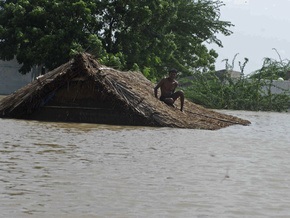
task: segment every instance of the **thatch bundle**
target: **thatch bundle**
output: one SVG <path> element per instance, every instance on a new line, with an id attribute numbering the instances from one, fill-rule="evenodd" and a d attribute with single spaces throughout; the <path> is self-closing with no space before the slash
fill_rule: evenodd
<path id="1" fill-rule="evenodd" d="M 176 103 L 177 108 L 171 107 L 155 98 L 153 93 L 154 85 L 139 72 L 123 72 L 101 65 L 89 54 L 84 53 L 79 55 L 69 62 L 48 73 L 0 101 L 0 117 L 43 120 L 102 123 L 122 125 L 138 125 L 171 127 L 215 130 L 235 124 L 247 125 L 251 122 L 236 117 L 216 112 L 190 102 L 185 99 L 184 112 L 178 110 L 179 104 L 178 100 Z"/>

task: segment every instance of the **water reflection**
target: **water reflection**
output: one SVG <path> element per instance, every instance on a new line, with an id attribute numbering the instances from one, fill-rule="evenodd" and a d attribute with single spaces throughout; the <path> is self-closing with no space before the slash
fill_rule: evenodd
<path id="1" fill-rule="evenodd" d="M 234 126 L 216 131 L 159 128 L 111 126 L 90 124 L 60 123 L 0 119 L 1 131 L 0 166 L 0 182 L 1 204 L 0 209 L 2 217 L 21 217 L 25 216 L 46 217 L 187 217 L 287 217 L 290 213 L 289 207 L 290 197 L 289 183 L 290 177 L 289 152 L 289 114 L 257 112 L 227 111 L 225 112 L 248 119 L 253 123 L 249 126 Z"/>

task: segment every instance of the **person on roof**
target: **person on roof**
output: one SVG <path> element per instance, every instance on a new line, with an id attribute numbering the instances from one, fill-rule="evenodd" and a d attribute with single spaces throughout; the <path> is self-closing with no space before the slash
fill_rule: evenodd
<path id="1" fill-rule="evenodd" d="M 161 95 L 159 99 L 169 105 L 174 107 L 174 103 L 178 97 L 179 98 L 180 98 L 181 107 L 180 110 L 183 111 L 184 101 L 184 94 L 182 90 L 177 91 L 175 92 L 176 87 L 178 86 L 178 82 L 176 80 L 177 74 L 177 70 L 175 69 L 171 69 L 167 78 L 163 78 L 155 87 L 154 90 L 154 94 L 157 99 L 158 97 L 158 90 L 160 87 L 161 91 Z"/>

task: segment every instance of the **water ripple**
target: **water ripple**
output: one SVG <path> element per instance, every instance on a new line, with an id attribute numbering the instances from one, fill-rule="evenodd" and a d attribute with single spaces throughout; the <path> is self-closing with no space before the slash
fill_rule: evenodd
<path id="1" fill-rule="evenodd" d="M 5 126 L 0 133 L 0 172 L 1 215 L 6 217 L 124 217 L 287 217 L 290 213 L 289 205 L 290 199 L 290 179 L 289 114 L 281 113 L 230 111 L 223 111 L 227 113 L 251 120 L 251 126 L 234 126 L 216 131 L 158 128 L 109 126 L 92 124 L 58 123 L 0 119 L 0 125 Z"/>

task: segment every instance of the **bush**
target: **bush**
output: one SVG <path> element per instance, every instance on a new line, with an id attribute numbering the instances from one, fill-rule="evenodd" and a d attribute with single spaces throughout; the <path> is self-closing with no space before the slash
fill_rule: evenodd
<path id="1" fill-rule="evenodd" d="M 202 105 L 208 108 L 219 109 L 247 110 L 262 111 L 285 111 L 289 108 L 290 96 L 286 92 L 286 91 L 280 94 L 275 94 L 271 93 L 271 87 L 273 84 L 273 80 L 269 81 L 261 79 L 252 79 L 244 77 L 237 79 L 233 79 L 228 76 L 225 76 L 221 79 L 217 77 L 214 73 L 198 73 L 190 80 L 183 79 L 180 83 L 186 83 L 187 85 L 183 87 L 186 97 L 195 103 Z"/>

